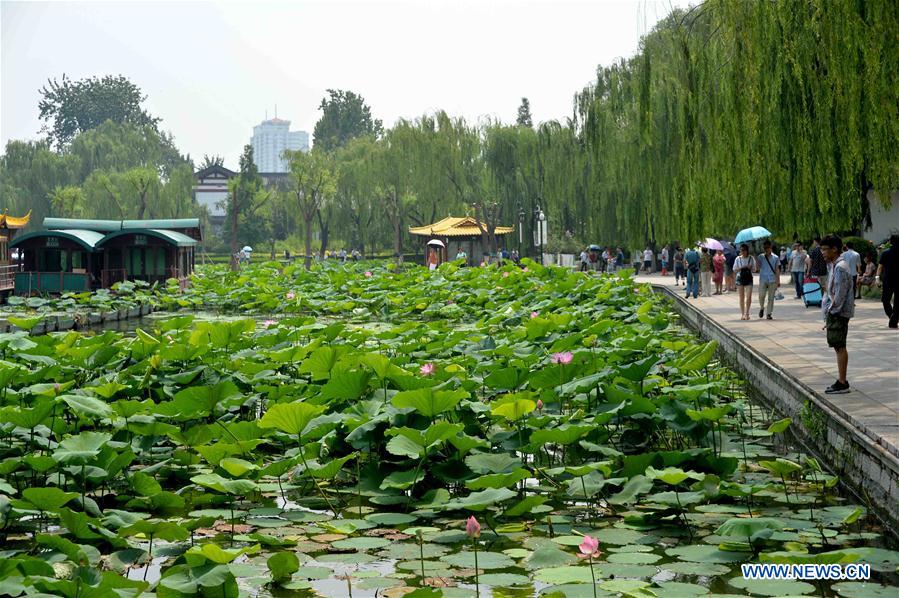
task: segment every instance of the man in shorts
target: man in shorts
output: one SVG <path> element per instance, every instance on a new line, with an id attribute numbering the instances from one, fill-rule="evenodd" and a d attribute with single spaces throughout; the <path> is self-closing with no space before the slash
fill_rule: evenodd
<path id="1" fill-rule="evenodd" d="M 832 385 L 825 389 L 825 394 L 847 394 L 850 389 L 847 378 L 848 358 L 846 343 L 849 321 L 854 315 L 854 301 L 855 295 L 850 268 L 842 253 L 842 242 L 840 238 L 830 234 L 821 241 L 820 249 L 828 265 L 827 292 L 822 301 L 822 310 L 824 315 L 827 343 L 835 351 L 838 370 L 838 378 Z"/>

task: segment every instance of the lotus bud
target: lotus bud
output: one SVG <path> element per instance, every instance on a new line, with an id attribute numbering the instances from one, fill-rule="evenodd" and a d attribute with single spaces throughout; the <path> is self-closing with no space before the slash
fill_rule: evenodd
<path id="1" fill-rule="evenodd" d="M 470 537 L 475 539 L 480 537 L 481 526 L 474 516 L 470 516 L 466 523 L 466 534 Z"/>

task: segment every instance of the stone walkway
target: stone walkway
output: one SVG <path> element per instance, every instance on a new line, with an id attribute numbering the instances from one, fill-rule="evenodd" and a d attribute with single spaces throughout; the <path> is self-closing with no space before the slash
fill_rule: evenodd
<path id="1" fill-rule="evenodd" d="M 774 301 L 773 321 L 758 318 L 758 294 L 754 293 L 750 321 L 740 321 L 739 297 L 734 293 L 686 300 L 684 287 L 675 287 L 673 276 L 641 275 L 636 280 L 677 290 L 677 299 L 688 302 L 811 389 L 838 412 L 846 414 L 849 420 L 892 454 L 899 457 L 899 343 L 899 331 L 887 328 L 887 321 L 879 300 L 867 299 L 857 300 L 855 316 L 850 322 L 847 346 L 849 353 L 848 379 L 852 392 L 841 395 L 827 395 L 822 391 L 836 379 L 837 369 L 833 350 L 827 347 L 820 309 L 815 307 L 806 308 L 801 300 L 793 299 L 793 289 L 784 275 L 780 289 L 786 299 Z"/>

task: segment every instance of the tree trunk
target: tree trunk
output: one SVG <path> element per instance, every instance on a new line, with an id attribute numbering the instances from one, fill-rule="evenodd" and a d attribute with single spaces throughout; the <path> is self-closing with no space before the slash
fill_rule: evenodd
<path id="1" fill-rule="evenodd" d="M 320 227 L 321 239 L 320 252 L 323 256 L 328 247 L 329 237 L 329 223 L 330 217 L 326 222 L 322 217 L 321 210 L 317 210 L 317 215 Z"/>
<path id="2" fill-rule="evenodd" d="M 236 271 L 238 268 L 237 255 L 237 224 L 238 212 L 237 191 L 235 186 L 234 192 L 231 195 L 231 237 L 230 244 L 231 258 L 230 262 L 232 271 Z"/>
<path id="3" fill-rule="evenodd" d="M 313 214 L 307 213 L 303 213 L 304 221 L 304 227 L 305 225 L 304 235 L 305 255 L 304 266 L 307 271 L 311 268 L 312 256 L 312 224 Z"/>

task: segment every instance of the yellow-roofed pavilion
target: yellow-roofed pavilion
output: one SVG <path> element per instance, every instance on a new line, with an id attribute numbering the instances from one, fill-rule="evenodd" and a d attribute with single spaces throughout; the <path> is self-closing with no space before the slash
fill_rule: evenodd
<path id="1" fill-rule="evenodd" d="M 486 223 L 481 222 L 481 227 L 473 216 L 448 217 L 434 223 L 422 226 L 409 228 L 409 233 L 426 239 L 426 243 L 433 240 L 441 241 L 444 247 L 436 246 L 441 263 L 450 259 L 454 259 L 461 249 L 467 256 L 466 262 L 470 264 L 480 263 L 482 257 L 474 255 L 482 239 L 482 226 L 486 232 Z M 515 231 L 514 227 L 502 226 L 495 226 L 495 236 L 507 235 Z"/>
<path id="2" fill-rule="evenodd" d="M 13 289 L 14 283 L 14 275 L 15 269 L 19 266 L 10 263 L 9 244 L 18 230 L 24 228 L 30 221 L 31 210 L 24 217 L 15 217 L 7 215 L 7 209 L 0 213 L 0 292 Z"/>

